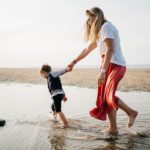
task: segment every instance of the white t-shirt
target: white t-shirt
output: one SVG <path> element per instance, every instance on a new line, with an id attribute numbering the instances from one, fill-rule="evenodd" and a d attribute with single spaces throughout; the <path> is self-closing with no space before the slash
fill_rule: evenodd
<path id="1" fill-rule="evenodd" d="M 100 54 L 103 55 L 106 53 L 106 47 L 104 45 L 104 40 L 108 38 L 111 39 L 113 39 L 114 43 L 114 49 L 110 62 L 116 64 L 123 66 L 126 66 L 126 63 L 123 55 L 122 52 L 120 44 L 120 40 L 118 31 L 115 26 L 111 23 L 110 22 L 106 22 L 102 25 L 101 29 L 100 34 L 99 46 L 100 44 Z"/>

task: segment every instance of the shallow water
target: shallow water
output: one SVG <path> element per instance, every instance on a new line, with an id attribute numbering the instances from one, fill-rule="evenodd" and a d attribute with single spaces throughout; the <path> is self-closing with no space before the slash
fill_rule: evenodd
<path id="1" fill-rule="evenodd" d="M 58 123 L 50 121 L 50 111 L 51 99 L 46 86 L 42 85 L 18 84 L 0 84 L 0 117 L 6 119 L 7 123 L 5 127 L 0 128 L 0 150 L 49 150 L 47 149 L 56 150 L 125 150 L 150 150 L 150 107 L 149 103 L 150 97 L 150 93 L 136 92 L 131 92 L 125 93 L 121 92 L 117 92 L 117 95 L 121 97 L 125 102 L 139 111 L 139 115 L 135 123 L 134 127 L 130 129 L 126 129 L 127 117 L 122 111 L 118 110 L 118 121 L 119 135 L 109 135 L 101 131 L 108 127 L 108 121 L 105 122 L 99 121 L 89 116 L 89 110 L 95 106 L 96 93 L 96 89 L 91 89 L 68 86 L 64 86 L 64 89 L 68 98 L 67 102 L 63 103 L 63 110 L 69 120 L 70 127 L 66 129 L 60 129 L 56 127 Z"/>

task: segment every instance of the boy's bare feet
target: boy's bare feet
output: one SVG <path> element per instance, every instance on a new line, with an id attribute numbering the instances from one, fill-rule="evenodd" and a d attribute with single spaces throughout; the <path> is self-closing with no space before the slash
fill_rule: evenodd
<path id="1" fill-rule="evenodd" d="M 62 127 L 67 128 L 69 127 L 69 125 L 65 125 Z"/>
<path id="2" fill-rule="evenodd" d="M 138 114 L 138 112 L 134 110 L 134 111 L 131 112 L 131 114 L 129 114 L 128 127 L 131 128 L 129 127 L 133 126 L 135 120 Z"/>
<path id="3" fill-rule="evenodd" d="M 69 128 L 69 125 L 58 125 L 57 128 L 64 129 Z"/>

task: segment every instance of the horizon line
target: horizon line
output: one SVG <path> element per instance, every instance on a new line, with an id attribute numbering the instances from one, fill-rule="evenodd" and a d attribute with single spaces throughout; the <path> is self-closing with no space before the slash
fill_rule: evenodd
<path id="1" fill-rule="evenodd" d="M 24 67 L 26 66 L 22 67 L 18 67 L 16 66 L 12 67 L 8 67 L 4 66 L 5 67 L 0 66 L 0 69 L 19 69 L 20 68 L 25 69 L 29 68 L 28 69 L 32 68 L 30 69 L 34 68 L 32 69 L 36 68 L 34 69 L 39 68 L 41 67 L 39 66 L 35 66 L 27 67 L 29 66 Z M 127 65 L 128 68 L 150 68 L 150 64 L 135 64 L 137 65 L 130 64 L 132 65 Z M 76 68 L 92 68 L 90 69 L 94 68 L 98 68 L 101 66 L 97 65 L 79 65 L 81 66 L 76 66 Z M 65 66 L 51 66 L 54 68 L 63 68 L 67 66 Z"/>

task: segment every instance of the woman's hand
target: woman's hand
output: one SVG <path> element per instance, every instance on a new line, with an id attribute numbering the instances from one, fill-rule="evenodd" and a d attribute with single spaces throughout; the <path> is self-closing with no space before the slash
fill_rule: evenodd
<path id="1" fill-rule="evenodd" d="M 98 85 L 103 85 L 104 83 L 105 77 L 105 73 L 100 72 L 98 76 Z"/>
<path id="2" fill-rule="evenodd" d="M 113 39 L 111 39 L 107 38 L 106 40 L 105 38 L 104 44 L 106 49 L 106 53 L 104 59 L 103 66 L 98 77 L 98 84 L 104 84 L 104 82 L 106 74 L 105 73 L 107 72 L 105 72 L 108 66 L 109 66 L 113 51 L 114 51 L 114 43 Z"/>
<path id="3" fill-rule="evenodd" d="M 67 66 L 67 70 L 68 72 L 72 71 L 73 67 L 69 65 Z"/>

